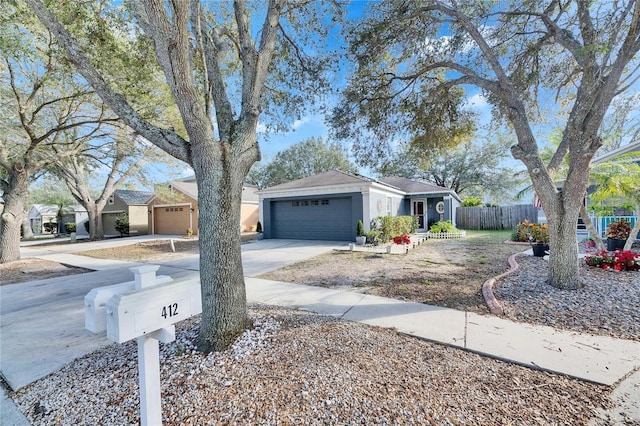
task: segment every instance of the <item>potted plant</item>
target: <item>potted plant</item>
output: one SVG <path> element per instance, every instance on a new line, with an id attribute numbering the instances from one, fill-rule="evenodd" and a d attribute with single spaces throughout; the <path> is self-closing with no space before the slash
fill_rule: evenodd
<path id="1" fill-rule="evenodd" d="M 533 255 L 539 257 L 543 257 L 549 253 L 549 226 L 545 223 L 533 223 L 528 226 L 529 241 L 533 250 Z"/>
<path id="2" fill-rule="evenodd" d="M 594 239 L 590 237 L 584 240 L 586 249 L 592 249 L 596 247 L 596 243 Z"/>
<path id="3" fill-rule="evenodd" d="M 263 238 L 263 231 L 262 226 L 260 221 L 258 221 L 256 227 L 256 240 L 262 240 Z"/>
<path id="4" fill-rule="evenodd" d="M 356 233 L 357 234 L 356 239 L 356 243 L 359 245 L 364 245 L 366 242 L 366 235 L 364 231 L 364 226 L 362 221 L 358 220 L 357 224 Z"/>
<path id="5" fill-rule="evenodd" d="M 548 253 L 549 249 L 549 241 L 548 224 L 530 224 L 528 228 L 529 238 L 530 243 L 531 243 L 534 256 L 540 257 L 544 257 Z"/>
<path id="6" fill-rule="evenodd" d="M 622 218 L 621 220 L 610 223 L 607 229 L 607 251 L 623 250 L 626 240 L 628 239 L 632 229 L 630 223 Z"/>

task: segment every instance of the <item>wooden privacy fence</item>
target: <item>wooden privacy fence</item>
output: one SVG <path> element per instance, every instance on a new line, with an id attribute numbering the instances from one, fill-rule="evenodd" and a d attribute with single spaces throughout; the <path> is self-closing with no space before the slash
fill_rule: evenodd
<path id="1" fill-rule="evenodd" d="M 521 222 L 525 220 L 536 223 L 538 220 L 538 209 L 531 203 L 526 205 L 522 205 L 491 207 L 457 207 L 456 212 L 456 226 L 461 229 L 478 230 L 494 230 L 513 229 Z"/>

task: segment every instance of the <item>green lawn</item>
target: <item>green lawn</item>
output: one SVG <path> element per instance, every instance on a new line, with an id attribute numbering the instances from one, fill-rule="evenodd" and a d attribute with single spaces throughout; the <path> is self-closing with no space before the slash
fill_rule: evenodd
<path id="1" fill-rule="evenodd" d="M 466 240 L 473 243 L 489 243 L 498 244 L 502 243 L 506 240 L 510 240 L 511 236 L 512 230 L 470 230 L 466 230 Z"/>

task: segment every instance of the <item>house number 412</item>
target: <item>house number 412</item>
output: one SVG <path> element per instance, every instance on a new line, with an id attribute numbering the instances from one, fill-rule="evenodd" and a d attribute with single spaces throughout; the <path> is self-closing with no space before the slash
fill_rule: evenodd
<path id="1" fill-rule="evenodd" d="M 164 319 L 172 317 L 178 315 L 178 306 L 177 302 L 167 306 L 163 306 L 161 315 Z"/>

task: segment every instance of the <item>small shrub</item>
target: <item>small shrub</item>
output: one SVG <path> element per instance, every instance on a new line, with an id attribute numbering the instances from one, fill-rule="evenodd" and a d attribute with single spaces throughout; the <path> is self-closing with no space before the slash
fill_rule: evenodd
<path id="1" fill-rule="evenodd" d="M 599 267 L 605 270 L 626 271 L 640 271 L 640 254 L 627 250 L 617 250 L 614 252 L 608 252 L 607 250 L 601 249 L 590 255 L 585 256 L 585 263 L 590 266 Z"/>
<path id="2" fill-rule="evenodd" d="M 380 242 L 381 231 L 377 230 L 371 230 L 365 234 L 367 243 L 371 244 L 376 245 Z"/>
<path id="3" fill-rule="evenodd" d="M 451 222 L 452 221 L 440 221 L 435 223 L 430 227 L 429 232 L 432 233 L 460 233 L 461 231 L 456 228 Z"/>
<path id="4" fill-rule="evenodd" d="M 117 232 L 119 232 L 122 238 L 125 234 L 128 235 L 130 226 L 128 216 L 124 216 L 118 217 L 115 221 L 115 228 Z"/>
<path id="5" fill-rule="evenodd" d="M 394 243 L 398 245 L 405 244 L 410 244 L 410 239 L 409 235 L 403 234 L 404 235 L 395 236 L 393 239 Z"/>
<path id="6" fill-rule="evenodd" d="M 358 220 L 357 225 L 356 232 L 359 237 L 365 235 L 363 222 L 360 220 Z"/>
<path id="7" fill-rule="evenodd" d="M 87 220 L 83 222 L 84 227 L 87 233 L 88 232 L 89 232 L 90 225 L 89 220 Z"/>
<path id="8" fill-rule="evenodd" d="M 381 216 L 371 221 L 371 229 L 381 231 L 380 240 L 384 242 L 390 241 L 394 236 L 406 234 L 414 234 L 418 226 L 418 221 L 417 217 L 411 216 Z"/>
<path id="9" fill-rule="evenodd" d="M 478 197 L 469 196 L 471 197 L 469 197 L 464 198 L 461 202 L 461 206 L 464 207 L 469 207 L 482 206 L 483 204 L 482 199 Z"/>
<path id="10" fill-rule="evenodd" d="M 256 232 L 258 233 L 262 233 L 263 231 L 262 226 L 260 221 L 258 221 L 256 227 Z"/>
<path id="11" fill-rule="evenodd" d="M 68 233 L 76 232 L 76 223 L 74 222 L 66 222 L 68 223 L 64 223 L 65 228 Z"/>

